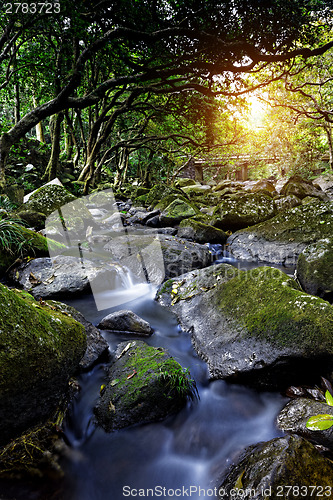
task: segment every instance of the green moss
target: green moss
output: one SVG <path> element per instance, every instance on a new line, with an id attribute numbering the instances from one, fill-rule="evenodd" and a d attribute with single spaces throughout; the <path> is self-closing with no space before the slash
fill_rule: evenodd
<path id="1" fill-rule="evenodd" d="M 320 353 L 321 347 L 327 351 L 328 347 L 333 353 L 333 309 L 330 304 L 316 297 L 310 296 L 300 291 L 295 281 L 279 270 L 267 267 L 262 267 L 240 274 L 221 286 L 218 304 L 224 314 L 237 319 L 238 323 L 245 327 L 250 336 L 268 341 L 273 344 L 285 347 L 299 344 L 306 345 L 309 351 Z"/>
<path id="2" fill-rule="evenodd" d="M 75 200 L 77 198 L 73 195 L 63 187 L 58 185 L 53 184 L 44 186 L 36 190 L 36 192 L 31 195 L 28 201 L 24 206 L 25 210 L 31 210 L 43 213 L 48 216 L 55 210 L 68 203 Z"/>
<path id="3" fill-rule="evenodd" d="M 3 398 L 4 394 L 9 395 L 23 385 L 32 383 L 33 379 L 40 376 L 44 378 L 51 375 L 55 368 L 71 366 L 78 357 L 78 352 L 83 355 L 86 347 L 86 339 L 83 326 L 68 316 L 64 315 L 60 312 L 38 302 L 30 295 L 24 292 L 13 291 L 0 284 L 1 321 L 0 336 L 1 349 L 0 354 L 0 393 Z"/>
<path id="4" fill-rule="evenodd" d="M 274 241 L 278 240 L 282 242 L 310 243 L 322 238 L 333 235 L 333 204 L 330 202 L 325 203 L 317 201 L 311 204 L 301 205 L 284 211 L 268 221 L 256 225 L 250 228 L 244 229 L 247 233 L 255 232 L 269 241 Z"/>

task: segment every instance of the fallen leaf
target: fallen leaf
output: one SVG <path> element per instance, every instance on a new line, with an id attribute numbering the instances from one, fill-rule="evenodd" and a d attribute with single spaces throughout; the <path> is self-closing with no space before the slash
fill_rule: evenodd
<path id="1" fill-rule="evenodd" d="M 137 373 L 135 369 L 134 369 L 132 374 L 131 374 L 127 376 L 127 380 L 128 380 L 134 377 Z"/>

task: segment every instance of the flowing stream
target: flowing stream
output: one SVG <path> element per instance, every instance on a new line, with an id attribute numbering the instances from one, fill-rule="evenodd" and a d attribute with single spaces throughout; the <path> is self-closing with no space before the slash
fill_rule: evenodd
<path id="1" fill-rule="evenodd" d="M 166 348 L 182 366 L 188 368 L 197 385 L 200 397 L 197 402 L 190 403 L 178 414 L 163 422 L 141 425 L 108 434 L 94 425 L 93 408 L 105 375 L 104 366 L 98 366 L 91 372 L 80 376 L 81 391 L 74 404 L 65 429 L 66 435 L 71 444 L 71 449 L 63 464 L 66 472 L 66 483 L 61 495 L 61 500 L 118 500 L 128 497 L 138 496 L 170 498 L 175 497 L 198 499 L 215 497 L 214 489 L 218 484 L 218 479 L 241 451 L 248 445 L 282 435 L 275 426 L 275 418 L 287 399 L 276 393 L 260 393 L 246 387 L 228 384 L 223 381 L 209 381 L 205 363 L 197 357 L 192 347 L 189 334 L 181 330 L 174 315 L 154 301 L 155 289 L 151 287 L 143 297 L 109 310 L 97 311 L 92 297 L 85 297 L 69 302 L 95 324 L 107 314 L 121 308 L 130 309 L 149 322 L 156 332 L 146 340 L 150 345 Z M 103 332 L 112 352 L 120 341 L 133 340 L 131 336 L 121 336 Z M 224 255 L 219 260 L 230 262 L 230 257 Z"/>
<path id="2" fill-rule="evenodd" d="M 184 368 L 189 368 L 192 377 L 196 382 L 200 397 L 198 401 L 188 404 L 182 411 L 162 422 L 135 426 L 108 434 L 94 423 L 93 408 L 99 396 L 100 387 L 104 382 L 106 365 L 98 365 L 90 372 L 81 374 L 79 380 L 80 390 L 72 405 L 64 430 L 66 438 L 70 445 L 62 463 L 65 473 L 65 480 L 52 487 L 52 491 L 39 490 L 36 486 L 17 489 L 13 497 L 7 494 L 4 498 L 14 498 L 20 500 L 120 500 L 128 497 L 171 498 L 175 497 L 197 499 L 215 498 L 219 479 L 240 452 L 250 445 L 282 435 L 275 425 L 276 416 L 287 400 L 278 393 L 260 393 L 242 386 L 229 384 L 223 381 L 209 381 L 205 362 L 197 357 L 192 347 L 189 333 L 182 331 L 174 315 L 154 301 L 156 288 L 145 285 L 142 296 L 133 300 L 133 288 L 129 287 L 118 291 L 131 301 L 108 310 L 97 311 L 92 294 L 66 302 L 83 313 L 87 319 L 96 324 L 107 314 L 118 309 L 130 309 L 149 322 L 154 329 L 154 335 L 144 340 L 152 346 L 165 347 Z M 131 336 L 123 336 L 102 332 L 113 352 L 120 341 L 133 340 Z M 224 252 L 218 261 L 237 264 Z"/>

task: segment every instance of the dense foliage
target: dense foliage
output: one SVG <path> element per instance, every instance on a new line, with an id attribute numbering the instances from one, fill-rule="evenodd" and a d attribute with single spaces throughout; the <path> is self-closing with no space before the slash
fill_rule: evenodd
<path id="1" fill-rule="evenodd" d="M 314 102 L 307 92 L 299 92 L 298 78 L 306 79 L 311 73 L 318 57 L 329 57 L 333 43 L 329 36 L 332 23 L 331 1 L 315 0 L 230 0 L 226 1 L 206 0 L 103 0 L 97 3 L 90 0 L 76 0 L 74 9 L 71 1 L 63 0 L 48 12 L 24 12 L 20 6 L 0 13 L 0 97 L 2 105 L 0 112 L 0 182 L 3 187 L 12 167 L 7 159 L 15 146 L 26 136 L 36 137 L 40 141 L 49 143 L 49 161 L 39 179 L 45 181 L 61 175 L 66 167 L 70 178 L 85 186 L 85 190 L 104 179 L 121 186 L 130 176 L 147 185 L 157 177 L 169 178 L 192 155 L 231 155 L 250 147 L 254 151 L 259 147 L 248 140 L 250 133 L 243 120 L 247 107 L 245 96 L 253 89 L 261 89 L 273 82 L 277 93 L 279 81 L 285 82 L 285 91 Z M 325 97 L 323 124 L 330 127 L 329 97 Z M 326 74 L 322 79 L 331 84 L 331 76 Z"/>

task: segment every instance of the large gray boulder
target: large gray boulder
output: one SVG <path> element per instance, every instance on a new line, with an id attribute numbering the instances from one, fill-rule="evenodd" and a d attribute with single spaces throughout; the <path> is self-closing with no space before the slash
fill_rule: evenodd
<path id="1" fill-rule="evenodd" d="M 333 358 L 333 307 L 327 302 L 307 294 L 300 290 L 296 282 L 278 269 L 262 267 L 245 272 L 226 264 L 219 264 L 199 271 L 195 271 L 166 282 L 160 289 L 157 298 L 161 304 L 171 309 L 178 317 L 184 329 L 191 331 L 192 341 L 197 352 L 207 363 L 212 378 L 219 378 L 267 389 L 280 389 L 296 384 L 309 383 L 325 371 L 331 369 Z"/>
<path id="2" fill-rule="evenodd" d="M 10 275 L 14 283 L 28 291 L 35 297 L 50 298 L 55 298 L 68 297 L 84 293 L 90 291 L 90 282 L 94 280 L 103 280 L 106 271 L 113 273 L 116 277 L 122 270 L 117 266 L 110 264 L 106 261 L 94 262 L 85 259 L 83 264 L 77 257 L 61 255 L 53 259 L 47 257 L 34 259 L 27 263 L 23 263 L 13 270 Z"/>
<path id="3" fill-rule="evenodd" d="M 282 438 L 277 438 L 270 441 L 252 446 L 245 450 L 236 463 L 230 467 L 223 481 L 218 490 L 220 500 L 235 498 L 262 500 L 270 499 L 275 500 L 281 499 L 318 498 L 322 495 L 331 498 L 331 492 L 333 481 L 333 467 L 331 462 L 320 454 L 314 446 L 303 438 L 296 436 L 290 436 Z"/>
<path id="4" fill-rule="evenodd" d="M 315 186 L 310 180 L 306 180 L 297 175 L 290 178 L 283 186 L 280 192 L 280 194 L 287 196 L 292 195 L 296 196 L 301 199 L 308 197 L 315 197 L 325 201 L 329 200 L 327 196 L 322 190 L 319 186 Z"/>
<path id="5" fill-rule="evenodd" d="M 169 235 L 160 234 L 155 236 L 150 234 L 142 234 L 144 235 L 122 236 L 115 238 L 104 246 L 105 251 L 110 252 L 111 256 L 125 266 L 128 266 L 135 276 L 141 276 L 143 266 L 145 266 L 151 282 L 158 284 L 162 282 L 164 275 L 166 278 L 180 275 L 194 269 L 202 268 L 208 266 L 212 261 L 212 256 L 207 246 L 185 240 Z"/>
<path id="6" fill-rule="evenodd" d="M 193 397 L 193 382 L 178 363 L 164 349 L 151 347 L 142 341 L 133 341 L 128 343 L 124 342 L 119 345 L 115 355 L 115 359 L 109 370 L 105 386 L 102 390 L 100 398 L 94 410 L 98 423 L 108 432 L 134 424 L 162 420 L 167 416 L 180 410 L 186 403 L 187 399 Z"/>
<path id="7" fill-rule="evenodd" d="M 333 236 L 333 202 L 316 202 L 299 206 L 283 212 L 270 220 L 249 228 L 238 231 L 229 237 L 227 242 L 229 251 L 237 258 L 244 260 L 277 263 L 287 265 L 296 265 L 297 259 L 306 246 L 319 240 L 320 239 Z"/>
<path id="8" fill-rule="evenodd" d="M 39 188 L 34 192 L 30 196 L 27 202 L 22 207 L 26 211 L 33 211 L 42 213 L 48 216 L 54 211 L 60 208 L 64 205 L 76 199 L 76 197 L 70 193 L 67 189 L 62 186 L 55 184 L 48 184 Z"/>
<path id="9" fill-rule="evenodd" d="M 51 417 L 58 404 L 66 391 L 69 378 L 78 370 L 80 361 L 85 353 L 87 344 L 83 326 L 72 318 L 46 303 L 37 302 L 34 298 L 25 292 L 12 290 L 0 285 L 0 311 L 1 317 L 0 340 L 2 348 L 0 359 L 0 396 L 1 400 L 0 419 L 0 441 L 3 443 L 16 436 L 32 425 Z"/>
<path id="10" fill-rule="evenodd" d="M 306 292 L 323 298 L 331 302 L 333 301 L 333 235 L 332 238 L 326 238 L 318 241 L 306 247 L 299 256 L 297 263 L 297 277 L 301 285 Z"/>

